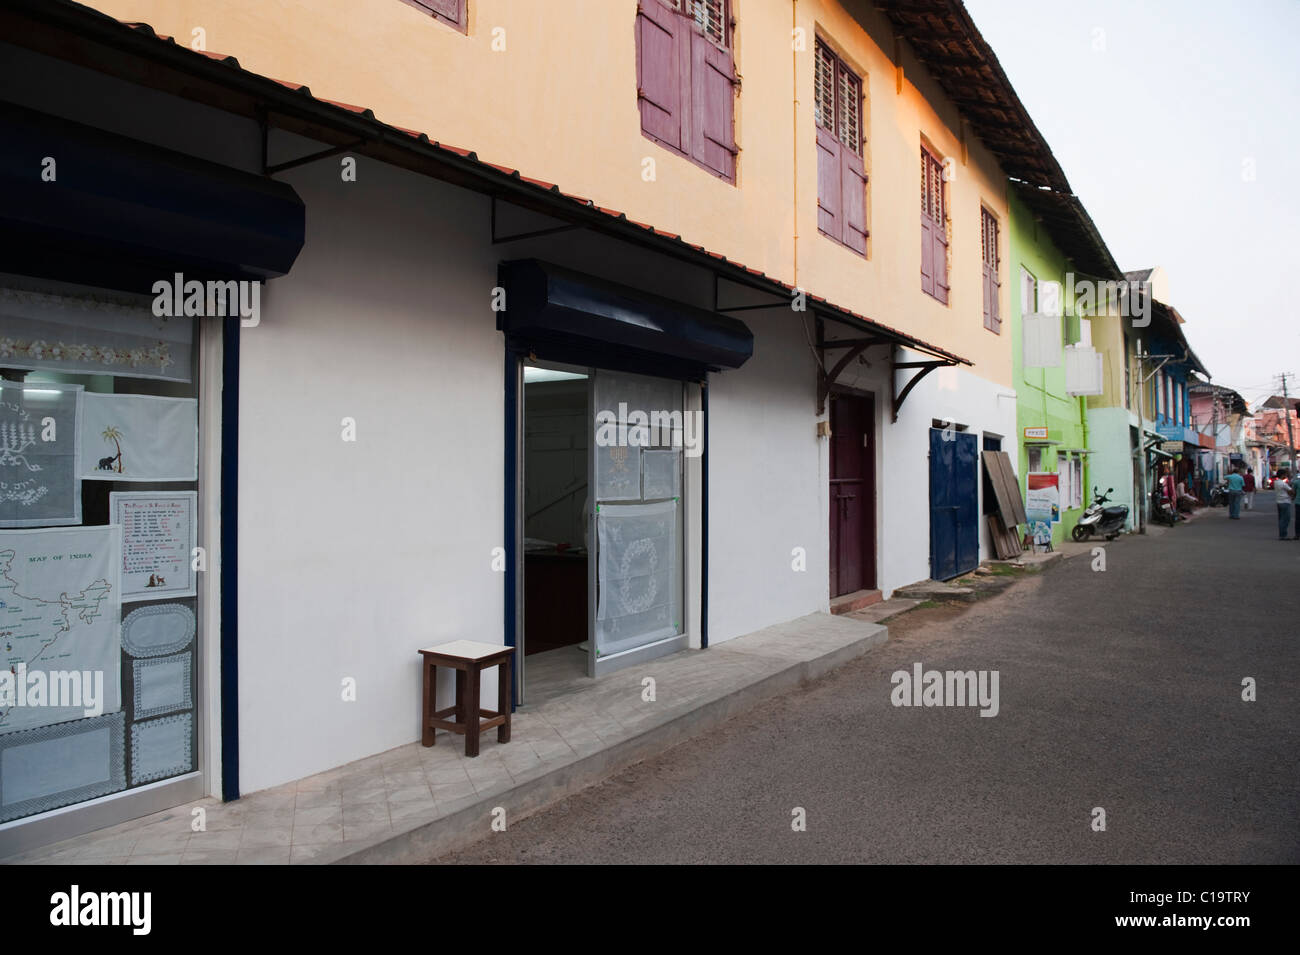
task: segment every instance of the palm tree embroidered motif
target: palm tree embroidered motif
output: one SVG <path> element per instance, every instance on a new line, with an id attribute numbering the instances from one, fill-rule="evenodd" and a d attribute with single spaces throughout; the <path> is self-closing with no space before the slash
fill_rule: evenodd
<path id="1" fill-rule="evenodd" d="M 111 441 L 115 444 L 117 453 L 115 457 L 110 457 L 99 460 L 99 470 L 114 470 L 118 473 L 123 473 L 122 460 L 122 452 L 120 441 L 123 435 L 116 427 L 109 425 L 102 433 L 102 437 L 106 442 Z M 112 467 L 115 461 L 116 467 Z"/>

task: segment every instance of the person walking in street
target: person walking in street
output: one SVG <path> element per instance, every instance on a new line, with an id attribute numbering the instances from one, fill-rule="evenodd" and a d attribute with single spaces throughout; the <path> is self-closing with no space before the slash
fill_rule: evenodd
<path id="1" fill-rule="evenodd" d="M 1288 478 L 1290 473 L 1285 469 L 1279 469 L 1273 484 L 1274 493 L 1278 511 L 1278 519 L 1279 539 L 1286 541 L 1291 520 L 1292 500 L 1294 493 Z M 1296 529 L 1300 532 L 1300 526 Z M 1296 537 L 1300 537 L 1299 532 Z"/>
<path id="2" fill-rule="evenodd" d="M 1229 504 L 1229 519 L 1240 519 L 1241 504 L 1244 492 L 1244 479 L 1239 469 L 1234 469 L 1227 477 Z"/>
<path id="3" fill-rule="evenodd" d="M 1247 473 L 1244 479 L 1244 505 L 1246 509 L 1253 509 L 1253 502 L 1256 485 L 1253 468 L 1248 468 Z"/>

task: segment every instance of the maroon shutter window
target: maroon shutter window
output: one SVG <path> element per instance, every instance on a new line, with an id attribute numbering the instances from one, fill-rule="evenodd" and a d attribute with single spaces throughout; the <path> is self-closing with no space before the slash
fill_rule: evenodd
<path id="1" fill-rule="evenodd" d="M 998 220 L 986 209 L 981 209 L 981 239 L 985 328 L 1000 334 L 1000 318 L 999 307 L 1000 283 L 998 261 Z"/>
<path id="2" fill-rule="evenodd" d="M 684 32 L 680 17 L 657 0 L 645 0 L 638 7 L 636 32 L 638 56 L 638 94 L 642 129 L 644 133 L 675 149 L 683 149 L 682 123 L 683 111 L 681 81 L 682 77 L 680 49 Z"/>
<path id="3" fill-rule="evenodd" d="M 946 304 L 948 300 L 947 243 L 944 186 L 942 165 L 936 157 L 922 146 L 921 155 L 921 178 L 922 289 Z"/>
<path id="4" fill-rule="evenodd" d="M 731 27 L 727 0 L 639 0 L 636 24 L 639 106 L 643 133 L 731 182 L 735 177 L 734 105 L 736 76 L 730 42 Z"/>
<path id="5" fill-rule="evenodd" d="M 441 20 L 462 31 L 467 28 L 466 4 L 467 0 L 404 0 L 410 5 L 430 14 L 436 19 Z"/>
<path id="6" fill-rule="evenodd" d="M 817 138 L 818 173 L 818 230 L 835 239 L 842 241 L 841 210 L 842 189 L 841 182 L 843 167 L 840 143 L 830 131 L 819 127 L 816 132 Z"/>
<path id="7" fill-rule="evenodd" d="M 867 239 L 865 189 L 867 179 L 862 155 L 861 80 L 820 40 L 816 43 L 815 78 L 815 114 L 818 152 L 818 230 L 865 256 Z"/>
<path id="8" fill-rule="evenodd" d="M 865 255 L 867 233 L 865 211 L 865 196 L 866 178 L 862 157 L 845 146 L 841 151 L 842 164 L 841 171 L 843 232 L 842 241 L 856 252 Z"/>
<path id="9" fill-rule="evenodd" d="M 691 64 L 693 115 L 692 154 L 697 161 L 729 180 L 734 178 L 735 145 L 733 136 L 734 88 L 734 69 L 730 51 L 718 47 L 708 34 L 691 31 Z"/>

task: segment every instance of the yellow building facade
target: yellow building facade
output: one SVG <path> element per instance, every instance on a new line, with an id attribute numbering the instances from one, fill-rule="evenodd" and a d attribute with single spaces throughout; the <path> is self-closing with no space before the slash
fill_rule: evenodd
<path id="1" fill-rule="evenodd" d="M 981 208 L 993 214 L 1006 236 L 1006 178 L 993 156 L 968 130 L 955 106 L 897 38 L 886 15 L 868 4 L 843 5 L 823 0 L 731 0 L 729 40 L 737 77 L 734 99 L 735 181 L 730 183 L 642 134 L 638 94 L 637 0 L 572 0 L 566 3 L 466 0 L 463 30 L 406 0 L 222 0 L 95 0 L 93 6 L 122 21 L 145 22 L 178 43 L 236 57 L 243 69 L 308 87 L 316 97 L 370 108 L 382 122 L 427 133 L 432 140 L 475 151 L 480 159 L 514 168 L 694 243 L 970 360 L 981 379 L 1011 385 L 1011 336 L 986 330 L 982 312 Z M 815 61 L 819 40 L 861 79 L 868 243 L 865 257 L 819 233 Z M 923 145 L 944 162 L 950 295 L 947 305 L 922 292 L 918 186 Z M 1007 281 L 999 293 L 1006 315 Z"/>

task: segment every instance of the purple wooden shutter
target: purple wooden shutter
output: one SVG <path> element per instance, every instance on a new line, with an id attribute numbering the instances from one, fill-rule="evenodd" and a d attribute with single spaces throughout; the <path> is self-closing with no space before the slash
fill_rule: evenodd
<path id="1" fill-rule="evenodd" d="M 820 231 L 837 240 L 843 241 L 841 206 L 843 193 L 841 183 L 843 167 L 841 156 L 841 146 L 838 139 L 828 130 L 818 126 L 817 132 L 818 177 L 818 226 Z"/>
<path id="2" fill-rule="evenodd" d="M 718 47 L 709 37 L 692 29 L 689 33 L 691 48 L 691 94 L 693 106 L 692 154 L 694 158 L 728 180 L 734 179 L 735 146 L 733 121 L 734 103 L 734 71 L 731 53 Z"/>
<path id="3" fill-rule="evenodd" d="M 983 325 L 986 329 L 993 330 L 992 302 L 990 278 L 990 271 L 986 262 L 982 268 L 982 290 L 983 312 Z"/>
<path id="4" fill-rule="evenodd" d="M 865 193 L 866 177 L 862 157 L 847 146 L 841 146 L 841 157 L 840 176 L 842 191 L 841 214 L 843 230 L 842 241 L 857 252 L 865 255 L 867 233 L 865 217 Z"/>
<path id="5" fill-rule="evenodd" d="M 990 306 L 991 330 L 1000 333 L 1001 322 L 1000 311 L 1000 281 L 996 265 L 991 265 L 989 269 L 990 293 Z"/>
<path id="6" fill-rule="evenodd" d="M 935 298 L 948 305 L 948 231 L 944 222 L 940 217 L 939 221 L 931 223 L 931 232 L 935 246 L 932 260 L 935 265 Z"/>
<path id="7" fill-rule="evenodd" d="M 933 295 L 935 290 L 934 279 L 934 257 L 933 222 L 923 210 L 921 217 L 921 285 L 922 291 Z"/>
<path id="8" fill-rule="evenodd" d="M 682 76 L 681 50 L 686 24 L 684 20 L 657 0 L 644 0 L 639 4 L 636 25 L 638 73 L 638 97 L 643 132 L 676 149 L 686 149 L 683 139 Z"/>

